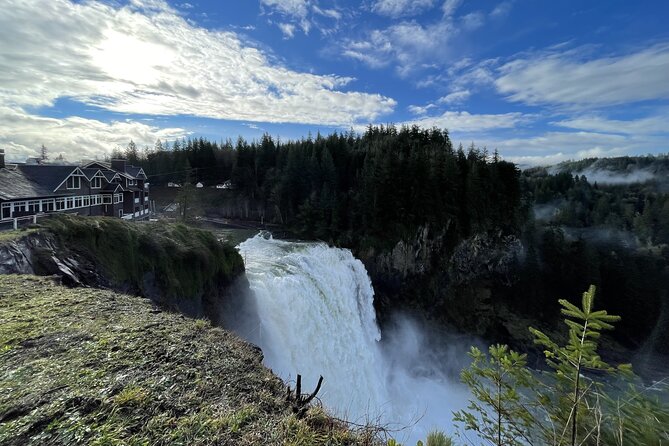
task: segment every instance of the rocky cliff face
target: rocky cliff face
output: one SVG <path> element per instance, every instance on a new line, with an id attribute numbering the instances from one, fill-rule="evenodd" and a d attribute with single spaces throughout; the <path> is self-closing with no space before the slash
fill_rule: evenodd
<path id="1" fill-rule="evenodd" d="M 514 266 L 524 255 L 523 245 L 517 237 L 498 234 L 477 234 L 453 246 L 448 238 L 448 223 L 439 231 L 434 231 L 428 226 L 420 227 L 412 237 L 397 242 L 392 249 L 381 251 L 370 249 L 357 253 L 365 264 L 374 284 L 376 305 L 381 323 L 395 311 L 399 310 L 419 313 L 425 317 L 443 322 L 459 330 L 476 335 L 495 337 L 500 335 L 499 330 L 504 330 L 496 312 L 494 291 L 496 287 L 509 286 L 515 282 Z M 508 337 L 508 333 L 501 333 L 502 338 Z"/>
<path id="2" fill-rule="evenodd" d="M 0 274 L 14 274 L 57 275 L 65 285 L 109 289 L 142 295 L 164 306 L 194 317 L 206 317 L 219 324 L 219 308 L 235 287 L 248 287 L 244 275 L 243 261 L 234 248 L 221 244 L 209 232 L 178 226 L 134 225 L 118 221 L 65 217 L 45 228 L 30 231 L 5 240 L 0 245 Z"/>
<path id="3" fill-rule="evenodd" d="M 0 245 L 0 274 L 20 274 L 53 275 L 59 276 L 64 284 L 76 286 L 88 286 L 102 288 L 109 288 L 109 282 L 96 270 L 95 266 L 73 253 L 65 253 L 54 235 L 46 232 L 37 231 L 28 233 L 24 236 L 7 241 Z"/>

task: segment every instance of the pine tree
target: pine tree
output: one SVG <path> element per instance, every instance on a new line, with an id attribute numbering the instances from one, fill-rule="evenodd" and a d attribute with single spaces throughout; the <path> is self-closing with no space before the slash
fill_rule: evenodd
<path id="1" fill-rule="evenodd" d="M 511 350 L 505 345 L 494 345 L 489 347 L 489 357 L 473 346 L 468 355 L 474 360 L 469 368 L 462 370 L 461 381 L 468 386 L 474 398 L 470 402 L 467 409 L 454 413 L 454 422 L 463 424 L 466 431 L 474 431 L 482 439 L 495 446 L 518 446 L 532 443 L 531 438 L 534 422 L 533 416 L 528 409 L 527 398 L 517 389 L 534 387 L 533 378 L 526 366 L 526 355 Z"/>
<path id="2" fill-rule="evenodd" d="M 47 147 L 43 144 L 42 143 L 40 150 L 40 163 L 44 163 L 44 162 L 48 161 L 49 157 L 48 155 L 48 151 Z"/>
<path id="3" fill-rule="evenodd" d="M 591 435 L 596 426 L 597 414 L 601 409 L 599 398 L 600 383 L 590 376 L 592 372 L 614 373 L 616 369 L 602 360 L 597 351 L 601 331 L 614 329 L 612 323 L 620 320 L 620 316 L 610 315 L 604 310 L 594 311 L 594 302 L 596 287 L 592 285 L 583 294 L 580 308 L 564 299 L 560 299 L 561 313 L 566 316 L 565 323 L 569 327 L 567 344 L 561 347 L 547 335 L 534 328 L 529 328 L 535 339 L 535 343 L 545 348 L 544 353 L 548 365 L 554 370 L 549 377 L 549 384 L 545 388 L 538 391 L 539 401 L 547 413 L 552 425 L 543 427 L 545 439 L 549 444 L 575 446 Z M 622 372 L 631 371 L 629 365 L 621 365 L 618 369 Z"/>

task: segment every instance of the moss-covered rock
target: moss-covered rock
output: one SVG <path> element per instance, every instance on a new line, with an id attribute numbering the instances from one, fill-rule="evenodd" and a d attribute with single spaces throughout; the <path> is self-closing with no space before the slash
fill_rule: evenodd
<path id="1" fill-rule="evenodd" d="M 262 355 L 258 349 L 204 320 L 185 318 L 181 314 L 164 312 L 147 300 L 110 291 L 85 288 L 67 288 L 56 284 L 52 278 L 15 275 L 0 275 L 0 445 L 33 445 L 83 444 L 92 445 L 256 445 L 293 444 L 335 445 L 358 444 L 369 440 L 353 433 L 320 409 L 312 408 L 302 420 L 292 414 L 283 383 L 261 364 Z"/>

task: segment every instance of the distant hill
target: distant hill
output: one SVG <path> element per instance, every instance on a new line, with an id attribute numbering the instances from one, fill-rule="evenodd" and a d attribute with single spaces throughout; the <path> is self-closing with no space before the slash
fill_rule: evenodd
<path id="1" fill-rule="evenodd" d="M 545 174 L 570 173 L 574 175 L 585 176 L 591 184 L 596 183 L 604 185 L 636 184 L 650 182 L 669 183 L 669 153 L 659 155 L 635 156 L 628 156 L 608 158 L 588 158 L 576 161 L 568 161 L 552 166 L 527 169 L 525 174 Z"/>

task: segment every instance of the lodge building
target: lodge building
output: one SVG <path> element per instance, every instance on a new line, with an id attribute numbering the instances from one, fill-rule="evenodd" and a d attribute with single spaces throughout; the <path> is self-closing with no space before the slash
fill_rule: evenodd
<path id="1" fill-rule="evenodd" d="M 0 149 L 0 223 L 47 214 L 64 212 L 90 216 L 111 216 L 126 219 L 140 219 L 149 217 L 149 193 L 147 177 L 142 168 L 129 165 L 124 159 L 114 159 L 109 163 L 96 161 L 81 165 L 25 164 L 6 164 L 4 149 Z"/>

